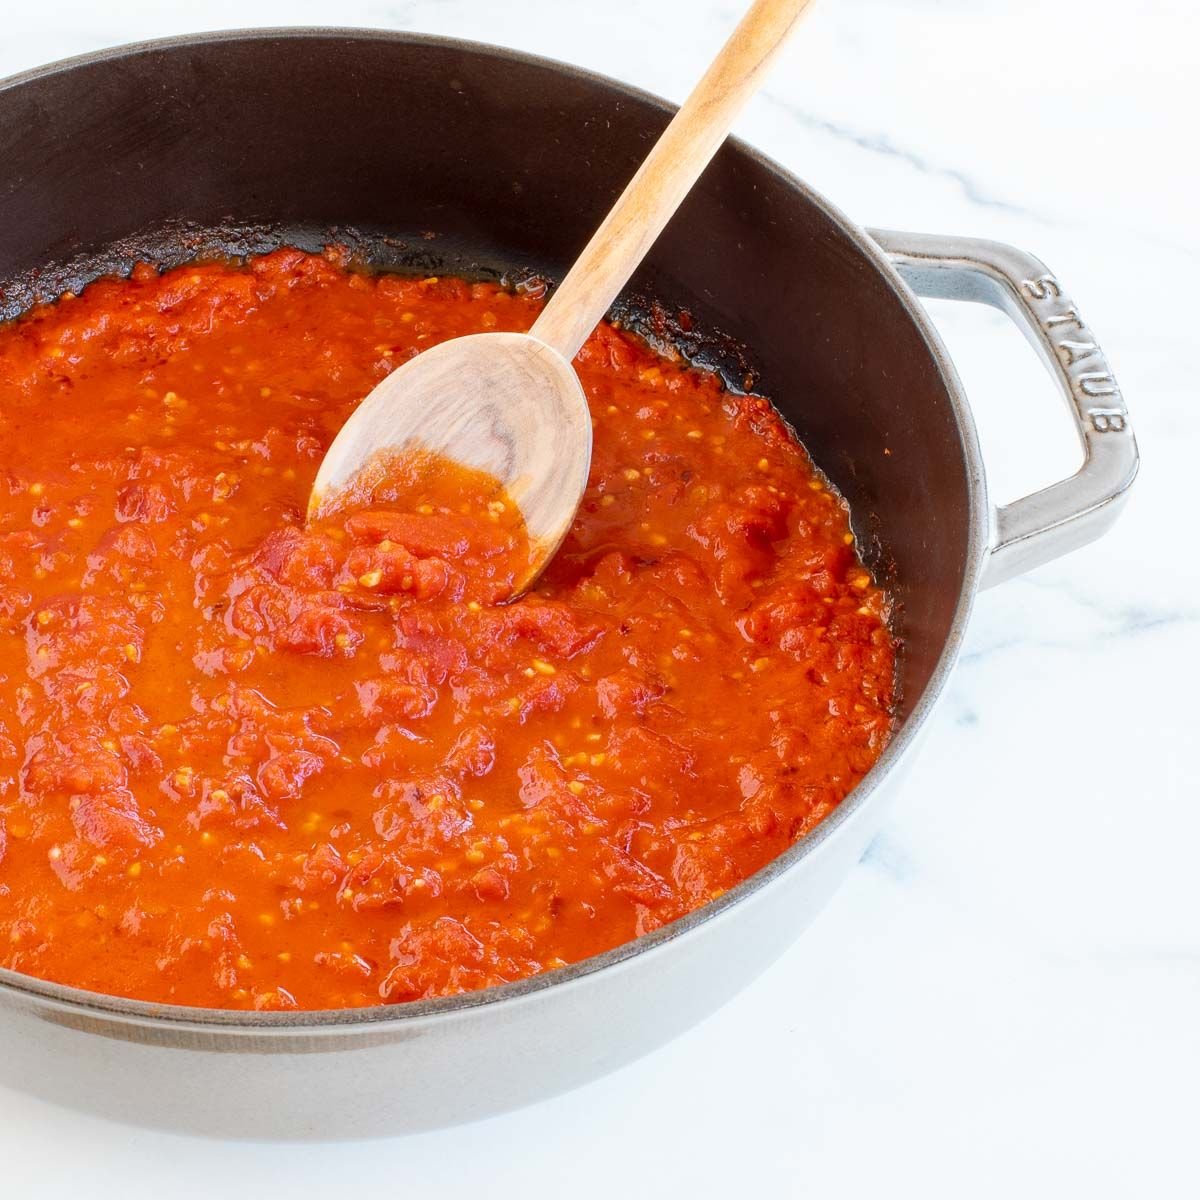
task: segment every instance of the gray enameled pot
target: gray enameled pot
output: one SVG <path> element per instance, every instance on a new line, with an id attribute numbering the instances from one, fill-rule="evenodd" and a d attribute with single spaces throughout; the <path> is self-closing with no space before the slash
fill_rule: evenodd
<path id="1" fill-rule="evenodd" d="M 1121 396 L 1100 350 L 1059 282 L 1037 259 L 996 243 L 860 230 L 811 190 L 743 144 L 727 144 L 630 286 L 625 315 L 680 340 L 695 357 L 771 397 L 851 504 L 860 541 L 898 599 L 902 703 L 900 731 L 864 782 L 815 833 L 721 898 L 667 928 L 560 971 L 478 994 L 369 1010 L 253 1014 L 152 1005 L 97 995 L 0 970 L 0 1082 L 121 1119 L 225 1136 L 364 1136 L 451 1124 L 518 1105 L 585 1082 L 663 1043 L 721 1005 L 792 942 L 860 856 L 949 677 L 976 590 L 1094 539 L 1112 522 L 1136 472 L 1137 452 Z M 567 66 L 485 46 L 384 32 L 301 29 L 208 34 L 104 51 L 0 82 L 0 317 L 131 262 L 345 240 L 382 267 L 490 275 L 538 270 L 555 277 L 572 259 L 669 118 L 671 107 L 643 93 Z M 971 415 L 954 371 L 914 293 L 995 303 L 1013 317 L 1059 380 L 1087 456 L 1076 476 L 999 510 L 990 507 Z"/>

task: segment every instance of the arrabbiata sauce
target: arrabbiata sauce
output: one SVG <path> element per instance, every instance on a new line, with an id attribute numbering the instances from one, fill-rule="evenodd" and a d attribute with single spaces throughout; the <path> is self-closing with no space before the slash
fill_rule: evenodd
<path id="1" fill-rule="evenodd" d="M 540 302 L 489 284 L 354 273 L 339 256 L 284 250 L 238 265 L 210 264 L 99 282 L 0 330 L 0 966 L 100 992 L 177 1004 L 240 1008 L 338 1008 L 453 994 L 540 973 L 605 950 L 689 912 L 761 867 L 826 817 L 875 761 L 890 735 L 894 654 L 886 598 L 857 558 L 846 510 L 764 399 L 727 394 L 716 377 L 656 352 L 631 334 L 601 325 L 576 360 L 595 420 L 595 450 L 587 496 L 562 550 L 530 595 L 500 604 L 527 550 L 520 515 L 489 478 L 428 468 L 401 472 L 360 511 L 305 528 L 307 493 L 322 453 L 355 404 L 391 369 L 440 339 L 484 329 L 527 330 Z"/>

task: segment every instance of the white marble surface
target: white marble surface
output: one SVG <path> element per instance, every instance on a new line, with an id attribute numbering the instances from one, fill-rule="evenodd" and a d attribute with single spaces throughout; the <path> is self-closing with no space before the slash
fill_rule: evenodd
<path id="1" fill-rule="evenodd" d="M 457 1130 L 355 1146 L 216 1144 L 125 1129 L 0 1091 L 0 1194 L 32 1197 L 338 1195 L 627 1195 L 1186 1196 L 1200 1189 L 1195 1143 L 1200 1100 L 1200 771 L 1196 762 L 1200 602 L 1192 490 L 1200 454 L 1196 384 L 1197 158 L 1192 114 L 1199 102 L 1200 29 L 1189 0 L 1050 5 L 1028 0 L 825 0 L 738 129 L 865 224 L 992 236 L 1034 250 L 1064 278 L 1113 359 L 1140 438 L 1145 468 L 1123 522 L 1104 542 L 980 597 L 964 658 L 905 793 L 879 840 L 819 921 L 774 968 L 703 1026 L 621 1073 L 557 1101 Z M 0 75 L 107 44 L 197 29 L 292 23 L 390 26 L 505 43 L 589 66 L 679 100 L 736 15 L 739 0 L 237 0 L 46 1 L 1 6 Z M 999 316 L 941 305 L 935 310 L 976 405 L 995 494 L 1006 499 L 1071 471 L 1077 454 L 1064 415 L 1031 356 Z M 1013 350 L 1011 367 L 990 368 L 999 339 Z"/>

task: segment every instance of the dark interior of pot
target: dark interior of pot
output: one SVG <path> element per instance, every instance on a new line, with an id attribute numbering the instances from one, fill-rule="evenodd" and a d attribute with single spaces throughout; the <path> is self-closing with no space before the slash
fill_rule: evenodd
<path id="1" fill-rule="evenodd" d="M 143 258 L 165 264 L 204 254 L 343 241 L 383 268 L 482 275 L 562 274 L 670 117 L 657 102 L 594 77 L 487 48 L 394 35 L 311 33 L 240 34 L 128 51 L 0 87 L 0 317 Z M 897 629 L 905 645 L 900 684 L 905 712 L 919 699 L 943 649 L 962 586 L 970 527 L 966 457 L 951 401 L 930 349 L 888 282 L 835 220 L 765 162 L 731 144 L 721 152 L 630 286 L 626 317 L 669 335 L 697 360 L 772 398 L 851 506 L 868 561 L 887 580 L 898 603 Z M 691 315 L 687 335 L 676 324 L 681 309 Z"/>

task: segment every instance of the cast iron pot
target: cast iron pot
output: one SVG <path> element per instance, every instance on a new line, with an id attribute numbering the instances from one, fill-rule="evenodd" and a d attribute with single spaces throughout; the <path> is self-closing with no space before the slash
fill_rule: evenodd
<path id="1" fill-rule="evenodd" d="M 770 396 L 851 504 L 860 538 L 899 602 L 901 725 L 891 745 L 854 793 L 809 837 L 717 901 L 650 935 L 565 969 L 477 994 L 366 1010 L 251 1014 L 148 1004 L 94 994 L 0 970 L 0 1079 L 40 1095 L 138 1122 L 231 1136 L 355 1136 L 433 1127 L 503 1110 L 581 1084 L 650 1050 L 716 1009 L 794 940 L 863 852 L 955 661 L 975 591 L 1094 539 L 1112 522 L 1137 469 L 1137 451 L 1120 394 L 1102 355 L 1061 285 L 1038 260 L 997 243 L 861 230 L 775 164 L 735 141 L 725 147 L 652 253 L 623 302 L 627 319 L 676 332 L 693 357 Z M 490 47 L 383 32 L 304 29 L 238 32 L 136 45 L 59 63 L 0 83 L 0 313 L 136 262 L 344 240 L 384 268 L 492 275 L 536 270 L 555 277 L 573 258 L 670 117 L 670 106 L 631 88 L 561 65 Z M 985 301 L 1009 312 L 1061 383 L 1087 455 L 1076 476 L 997 511 L 990 506 L 972 419 L 950 361 L 910 288 L 921 294 Z"/>

